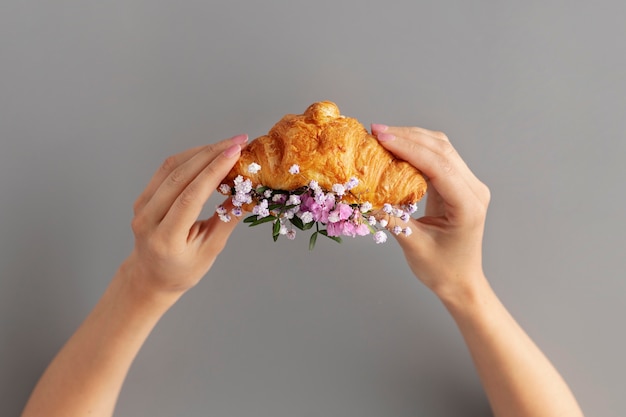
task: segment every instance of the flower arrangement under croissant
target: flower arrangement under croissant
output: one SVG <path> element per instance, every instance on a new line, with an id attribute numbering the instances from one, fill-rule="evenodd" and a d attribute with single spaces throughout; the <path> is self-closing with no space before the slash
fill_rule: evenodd
<path id="1" fill-rule="evenodd" d="M 231 215 L 240 216 L 245 212 L 252 212 L 244 221 L 251 226 L 271 222 L 273 239 L 277 240 L 282 235 L 294 240 L 297 229 L 304 230 L 315 228 L 308 247 L 313 248 L 319 233 L 340 242 L 342 236 L 372 235 L 377 244 L 387 240 L 385 228 L 396 234 L 410 234 L 411 230 L 406 224 L 426 190 L 426 181 L 419 171 L 407 162 L 397 159 L 388 151 L 355 119 L 341 115 L 337 106 L 331 102 L 325 101 L 311 104 L 302 115 L 287 114 L 272 127 L 267 135 L 257 138 L 244 148 L 238 161 L 219 188 L 220 193 L 231 196 L 233 209 L 229 211 L 223 206 L 218 206 L 217 213 L 222 221 L 231 221 Z"/>

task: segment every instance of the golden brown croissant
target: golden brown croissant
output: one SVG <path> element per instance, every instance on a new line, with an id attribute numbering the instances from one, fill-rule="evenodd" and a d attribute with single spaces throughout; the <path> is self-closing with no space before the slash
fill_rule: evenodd
<path id="1" fill-rule="evenodd" d="M 397 159 L 378 142 L 356 119 L 342 116 L 337 106 L 331 102 L 325 101 L 311 104 L 302 115 L 287 114 L 272 127 L 268 134 L 257 138 L 244 148 L 240 158 L 226 178 L 225 183 L 232 186 L 234 178 L 240 175 L 250 179 L 255 187 L 261 185 L 274 189 L 291 191 L 307 185 L 314 179 L 322 189 L 330 191 L 335 184 L 345 184 L 352 178 L 358 179 L 358 185 L 342 198 L 346 204 L 370 202 L 375 210 L 387 203 L 399 206 L 417 202 L 426 192 L 426 181 L 419 171 L 407 162 Z M 247 169 L 254 162 L 262 168 L 255 174 Z M 288 171 L 294 164 L 299 166 L 299 173 L 294 175 Z"/>

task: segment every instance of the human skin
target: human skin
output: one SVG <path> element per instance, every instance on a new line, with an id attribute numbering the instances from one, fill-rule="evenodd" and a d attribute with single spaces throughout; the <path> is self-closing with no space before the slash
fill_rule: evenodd
<path id="1" fill-rule="evenodd" d="M 490 191 L 471 171 L 454 148 L 444 133 L 413 127 L 392 127 L 374 124 L 371 129 L 383 146 L 399 158 L 407 161 L 422 171 L 430 182 L 424 217 L 410 220 L 413 233 L 409 236 L 399 235 L 397 239 L 414 274 L 440 299 L 454 319 L 468 347 L 495 416 L 500 417 L 579 417 L 583 415 L 570 389 L 551 363 L 504 307 L 487 281 L 482 266 L 482 241 Z"/>
<path id="2" fill-rule="evenodd" d="M 132 362 L 152 329 L 166 311 L 207 273 L 236 224 L 235 220 L 225 224 L 215 216 L 205 220 L 197 220 L 204 204 L 235 163 L 248 137 L 239 135 L 216 144 L 194 148 L 167 158 L 135 203 L 132 225 L 135 236 L 135 245 L 131 254 L 121 265 L 104 294 L 90 314 L 49 365 L 36 386 L 23 412 L 22 417 L 111 416 L 124 380 Z"/>
<path id="3" fill-rule="evenodd" d="M 236 225 L 236 219 L 224 224 L 215 216 L 205 220 L 197 220 L 203 206 L 234 164 L 248 136 L 240 135 L 215 144 L 194 148 L 168 158 L 154 176 L 135 204 L 132 225 L 135 236 L 135 248 L 122 264 L 97 305 L 52 361 L 37 384 L 21 417 L 111 416 L 128 370 L 153 327 L 174 303 L 205 276 Z M 444 304 L 456 322 L 468 346 L 494 412 L 497 417 L 578 417 L 583 415 L 568 387 L 548 360 L 509 314 L 493 292 L 482 270 L 482 237 L 490 192 L 466 166 L 443 133 L 414 128 L 372 125 L 372 131 L 389 151 L 417 167 L 428 177 L 430 184 L 424 217 L 410 220 L 413 234 L 397 236 L 411 270 Z"/>

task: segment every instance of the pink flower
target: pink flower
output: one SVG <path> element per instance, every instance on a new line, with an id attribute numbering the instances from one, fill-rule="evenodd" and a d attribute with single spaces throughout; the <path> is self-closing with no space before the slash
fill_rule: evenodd
<path id="1" fill-rule="evenodd" d="M 346 221 L 344 222 L 343 223 L 343 229 L 342 231 L 343 235 L 355 237 L 356 235 L 356 228 L 353 222 Z"/>
<path id="2" fill-rule="evenodd" d="M 333 209 L 335 204 L 335 198 L 331 195 L 324 195 L 326 196 L 316 198 L 308 197 L 304 200 L 303 204 L 312 215 L 314 220 L 325 224 L 329 222 L 328 218 L 331 210 Z"/>
<path id="3" fill-rule="evenodd" d="M 334 223 L 329 223 L 327 226 L 327 230 L 328 236 L 341 236 L 343 233 L 343 222 L 338 222 Z"/>
<path id="4" fill-rule="evenodd" d="M 353 213 L 353 208 L 348 205 L 343 203 L 339 203 L 337 206 L 336 211 L 340 212 L 339 213 L 339 219 L 342 220 L 347 220 L 351 217 Z"/>
<path id="5" fill-rule="evenodd" d="M 370 229 L 368 228 L 366 224 L 362 223 L 357 226 L 355 231 L 357 235 L 362 236 L 368 235 L 370 233 Z"/>

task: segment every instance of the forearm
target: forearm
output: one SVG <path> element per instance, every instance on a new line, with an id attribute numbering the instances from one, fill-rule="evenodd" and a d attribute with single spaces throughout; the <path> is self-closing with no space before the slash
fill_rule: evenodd
<path id="1" fill-rule="evenodd" d="M 121 268 L 94 309 L 71 338 L 67 342 L 46 370 L 34 390 L 21 417 L 40 416 L 111 416 L 122 385 L 132 362 L 149 334 L 160 318 L 175 301 L 179 297 L 173 294 L 164 295 L 149 294 L 134 286 L 125 268 Z"/>
<path id="2" fill-rule="evenodd" d="M 555 368 L 509 313 L 492 290 L 482 275 L 471 289 L 466 289 L 462 294 L 446 295 L 442 300 L 456 322 L 466 342 L 495 415 L 499 417 L 549 417 L 564 416 L 573 417 L 582 416 L 582 412 L 567 385 Z"/>

